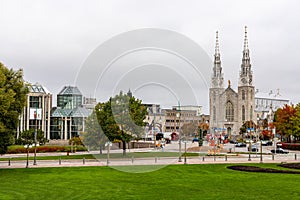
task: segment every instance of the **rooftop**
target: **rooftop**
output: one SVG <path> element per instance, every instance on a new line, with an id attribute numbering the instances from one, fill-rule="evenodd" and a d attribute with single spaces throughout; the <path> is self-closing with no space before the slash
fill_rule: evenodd
<path id="1" fill-rule="evenodd" d="M 29 84 L 29 92 L 34 93 L 39 93 L 50 94 L 49 90 L 40 84 L 38 83 L 34 83 L 36 84 Z"/>
<path id="2" fill-rule="evenodd" d="M 64 88 L 60 91 L 58 95 L 82 95 L 82 94 L 79 89 L 75 86 L 64 86 Z"/>

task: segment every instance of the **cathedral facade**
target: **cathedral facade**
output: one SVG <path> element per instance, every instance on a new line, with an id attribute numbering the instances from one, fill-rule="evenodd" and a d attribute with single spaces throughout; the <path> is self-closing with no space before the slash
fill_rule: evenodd
<path id="1" fill-rule="evenodd" d="M 244 122 L 251 120 L 256 123 L 256 118 L 254 113 L 255 103 L 255 90 L 253 82 L 253 72 L 251 68 L 250 57 L 248 45 L 247 31 L 247 27 L 245 27 L 244 45 L 242 61 L 238 81 L 238 85 L 237 92 L 231 88 L 231 84 L 229 79 L 227 87 L 225 87 L 224 82 L 224 75 L 222 71 L 221 58 L 219 49 L 218 32 L 216 32 L 216 42 L 214 58 L 213 70 L 211 77 L 211 86 L 209 90 L 210 120 L 210 126 L 212 133 L 217 134 L 224 133 L 230 136 L 238 135 L 240 128 Z"/>

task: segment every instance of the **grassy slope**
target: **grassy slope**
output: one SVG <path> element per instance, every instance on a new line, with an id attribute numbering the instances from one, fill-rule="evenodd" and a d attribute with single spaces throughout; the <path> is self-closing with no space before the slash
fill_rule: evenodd
<path id="1" fill-rule="evenodd" d="M 251 173 L 227 170 L 226 165 L 171 165 L 156 171 L 148 173 L 127 173 L 107 167 L 92 167 L 58 168 L 0 169 L 0 199 L 153 199 L 240 199 L 299 199 L 300 193 L 300 175 L 280 174 Z M 129 167 L 148 167 L 146 166 L 124 166 L 124 168 Z M 274 166 L 265 164 L 262 166 Z"/>

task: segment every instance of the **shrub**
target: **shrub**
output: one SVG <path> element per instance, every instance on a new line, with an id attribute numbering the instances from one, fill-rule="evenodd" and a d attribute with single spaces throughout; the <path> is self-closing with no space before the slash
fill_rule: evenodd
<path id="1" fill-rule="evenodd" d="M 73 142 L 73 145 L 83 145 L 82 140 L 80 137 L 74 137 L 69 140 L 69 145 L 72 145 Z"/>
<path id="2" fill-rule="evenodd" d="M 289 143 L 279 142 L 281 143 L 277 143 L 277 146 L 279 144 L 283 145 L 281 146 L 283 149 L 296 150 L 300 150 L 300 143 Z"/>
<path id="3" fill-rule="evenodd" d="M 66 152 L 71 150 L 71 146 L 51 146 L 45 145 L 47 146 L 39 146 L 37 147 L 37 151 L 38 153 L 53 152 Z M 9 154 L 26 153 L 27 153 L 27 148 L 26 148 L 23 146 L 19 145 L 9 146 L 7 153 Z M 86 151 L 87 149 L 83 146 L 76 146 L 76 151 Z M 33 147 L 31 148 L 29 148 L 29 152 L 32 153 L 33 153 L 35 148 Z M 75 148 L 74 146 L 73 148 Z"/>

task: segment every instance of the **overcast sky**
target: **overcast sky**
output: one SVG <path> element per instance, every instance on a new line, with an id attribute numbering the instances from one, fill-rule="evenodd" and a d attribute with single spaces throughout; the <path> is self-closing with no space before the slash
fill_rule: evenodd
<path id="1" fill-rule="evenodd" d="M 169 30 L 182 35 L 194 42 L 205 51 L 209 58 L 213 59 L 215 40 L 215 31 L 219 31 L 220 50 L 223 70 L 226 82 L 230 78 L 232 87 L 236 90 L 242 55 L 244 31 L 244 26 L 248 25 L 248 35 L 250 52 L 255 88 L 267 92 L 279 88 L 281 93 L 295 103 L 300 102 L 299 92 L 300 78 L 300 14 L 298 1 L 285 0 L 277 1 L 265 0 L 239 1 L 229 0 L 219 1 L 147 0 L 121 0 L 117 1 L 109 0 L 104 1 L 48 0 L 24 1 L 0 0 L 0 61 L 10 68 L 23 68 L 26 81 L 33 83 L 38 82 L 47 87 L 55 97 L 64 85 L 74 85 L 83 66 L 91 55 L 101 45 L 112 38 L 130 31 L 146 28 Z M 166 103 L 166 98 L 161 94 L 152 99 L 148 93 L 155 93 L 154 87 L 159 90 L 159 84 L 151 88 L 147 88 L 147 92 L 142 93 L 143 83 L 138 85 L 120 84 L 131 88 L 147 103 L 160 103 L 166 105 L 176 105 L 176 97 Z M 99 101 L 107 100 L 106 93 L 95 89 L 94 93 L 86 92 L 84 88 L 80 88 L 85 96 L 96 96 Z M 201 99 L 193 102 L 208 106 L 208 92 L 200 93 Z M 167 71 L 162 71 L 162 77 L 168 75 Z M 113 86 L 115 90 L 123 87 Z M 118 84 L 122 83 L 117 76 Z M 212 66 L 206 66 L 210 71 Z M 193 88 L 193 82 L 188 86 Z M 138 65 L 143 65 L 142 60 Z M 187 75 L 182 78 L 187 80 Z M 182 73 L 178 69 L 176 73 Z M 115 72 L 119 71 L 116 66 Z M 148 60 L 145 65 L 149 64 Z"/>

